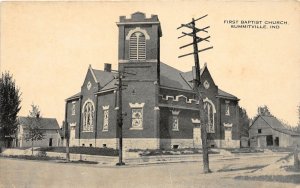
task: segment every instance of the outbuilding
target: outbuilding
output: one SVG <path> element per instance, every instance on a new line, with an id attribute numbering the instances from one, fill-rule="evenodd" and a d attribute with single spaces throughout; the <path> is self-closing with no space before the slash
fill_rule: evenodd
<path id="1" fill-rule="evenodd" d="M 300 146 L 300 133 L 295 132 L 291 131 L 284 127 L 280 121 L 275 117 L 271 115 L 259 115 L 259 116 L 255 118 L 255 119 L 251 125 L 249 130 L 250 144 L 251 147 L 258 147 L 262 148 L 274 146 L 281 147 L 291 147 L 296 145 Z"/>
<path id="2" fill-rule="evenodd" d="M 61 146 L 62 144 L 60 134 L 59 135 L 60 128 L 56 119 L 54 118 L 44 118 L 40 117 L 38 123 L 39 121 L 39 126 L 41 131 L 43 131 L 44 137 L 42 140 L 34 141 L 34 147 L 42 147 Z M 16 141 L 16 147 L 31 147 L 31 141 L 26 141 L 25 136 L 26 138 L 26 134 L 28 134 L 28 128 L 35 118 L 31 117 L 19 117 L 18 119 L 19 123 L 17 132 Z"/>

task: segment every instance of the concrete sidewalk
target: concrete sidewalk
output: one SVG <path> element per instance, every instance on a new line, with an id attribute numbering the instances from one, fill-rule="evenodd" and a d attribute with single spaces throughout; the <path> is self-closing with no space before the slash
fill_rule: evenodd
<path id="1" fill-rule="evenodd" d="M 139 154 L 135 152 L 125 152 L 123 156 L 123 161 L 128 165 L 139 165 L 152 164 L 169 163 L 192 162 L 197 162 L 202 161 L 202 155 L 200 154 L 163 155 L 151 156 L 139 156 Z M 246 156 L 250 158 L 265 157 L 282 157 L 286 156 L 289 152 L 279 152 L 257 153 L 245 153 L 233 154 L 229 152 L 225 152 L 221 151 L 220 154 L 210 154 L 210 161 L 221 160 L 230 160 L 237 159 L 240 157 Z M 70 160 L 75 161 L 81 160 L 86 161 L 93 161 L 98 162 L 98 165 L 114 165 L 119 161 L 118 156 L 100 156 L 96 155 L 76 154 L 70 153 Z M 6 149 L 0 154 L 4 156 L 15 155 L 31 155 L 31 150 L 30 148 L 26 150 L 16 149 Z M 46 152 L 46 155 L 50 157 L 58 157 L 63 159 L 67 157 L 65 153 L 50 152 Z M 38 155 L 39 151 L 34 151 L 34 155 Z"/>

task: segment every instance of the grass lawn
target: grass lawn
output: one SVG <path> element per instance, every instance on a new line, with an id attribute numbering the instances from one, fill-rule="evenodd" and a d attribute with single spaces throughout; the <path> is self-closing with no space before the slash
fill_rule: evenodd
<path id="1" fill-rule="evenodd" d="M 8 156 L 2 156 L 0 157 L 11 158 L 25 159 L 28 160 L 43 160 L 47 161 L 52 160 L 64 160 L 63 158 L 59 157 L 53 157 L 45 156 L 29 155 L 10 155 Z"/>

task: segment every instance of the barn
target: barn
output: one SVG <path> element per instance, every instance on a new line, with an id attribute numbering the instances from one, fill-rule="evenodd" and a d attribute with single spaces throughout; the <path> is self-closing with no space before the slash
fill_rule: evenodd
<path id="1" fill-rule="evenodd" d="M 291 147 L 296 145 L 300 146 L 300 133 L 298 133 L 291 131 L 284 127 L 280 121 L 275 117 L 271 115 L 258 115 L 250 126 L 249 132 L 250 142 L 250 146 L 252 147 L 256 147 L 263 148 L 275 146 L 276 147 Z"/>

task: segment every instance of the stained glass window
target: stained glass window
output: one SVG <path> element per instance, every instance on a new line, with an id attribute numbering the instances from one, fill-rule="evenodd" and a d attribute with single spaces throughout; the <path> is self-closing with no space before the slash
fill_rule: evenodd
<path id="1" fill-rule="evenodd" d="M 93 131 L 93 127 L 94 113 L 94 104 L 93 106 L 92 102 L 86 102 L 84 106 L 83 115 L 83 131 L 89 132 Z"/>
<path id="2" fill-rule="evenodd" d="M 142 128 L 143 126 L 143 112 L 142 108 L 133 108 L 132 111 L 132 128 Z"/>
<path id="3" fill-rule="evenodd" d="M 173 116 L 172 129 L 174 131 L 178 131 L 179 129 L 179 123 L 178 116 L 176 115 Z"/>
<path id="4" fill-rule="evenodd" d="M 212 105 L 208 102 L 205 102 L 204 104 L 205 114 L 207 117 L 207 132 L 210 133 L 214 133 L 214 114 Z"/>
<path id="5" fill-rule="evenodd" d="M 103 130 L 106 131 L 108 130 L 109 118 L 109 110 L 107 109 L 108 110 L 104 110 L 103 113 L 103 119 L 104 117 L 103 122 Z"/>

